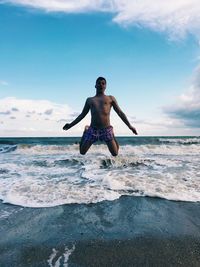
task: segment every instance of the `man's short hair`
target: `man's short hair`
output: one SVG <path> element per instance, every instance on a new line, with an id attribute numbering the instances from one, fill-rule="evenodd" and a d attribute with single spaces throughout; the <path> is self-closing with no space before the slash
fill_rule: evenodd
<path id="1" fill-rule="evenodd" d="M 99 81 L 104 80 L 106 83 L 106 79 L 103 77 L 98 77 L 96 81 L 96 83 Z"/>

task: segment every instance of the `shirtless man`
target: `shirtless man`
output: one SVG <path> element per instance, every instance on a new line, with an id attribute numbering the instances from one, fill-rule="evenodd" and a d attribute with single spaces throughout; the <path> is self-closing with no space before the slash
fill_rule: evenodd
<path id="1" fill-rule="evenodd" d="M 93 143 L 99 140 L 101 141 L 105 141 L 107 145 L 109 150 L 114 157 L 118 155 L 119 146 L 114 136 L 113 128 L 110 124 L 110 111 L 112 106 L 115 111 L 122 120 L 128 127 L 133 133 L 137 135 L 137 131 L 129 122 L 126 116 L 119 107 L 117 102 L 114 96 L 108 96 L 104 94 L 106 89 L 106 79 L 100 76 L 96 81 L 96 86 L 95 84 L 96 92 L 96 96 L 87 98 L 85 105 L 80 115 L 73 121 L 64 125 L 63 130 L 68 130 L 82 120 L 87 114 L 91 109 L 91 122 L 90 126 L 85 128 L 80 144 L 80 152 L 83 156 L 85 154 Z"/>

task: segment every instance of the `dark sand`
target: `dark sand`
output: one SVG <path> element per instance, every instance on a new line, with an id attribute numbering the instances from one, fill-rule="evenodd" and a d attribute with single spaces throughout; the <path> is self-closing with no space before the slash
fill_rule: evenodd
<path id="1" fill-rule="evenodd" d="M 144 197 L 134 197 L 124 196 L 117 200 L 113 201 L 106 201 L 99 203 L 86 205 L 80 204 L 66 205 L 50 208 L 23 208 L 12 205 L 0 203 L 0 214 L 5 214 L 5 218 L 0 218 L 0 267 L 26 267 L 31 266 L 38 267 L 49 266 L 47 261 L 52 253 L 52 249 L 54 248 L 59 252 L 53 262 L 54 265 L 58 257 L 63 255 L 65 247 L 71 248 L 75 243 L 75 250 L 70 256 L 68 262 L 68 267 L 113 266 L 171 266 L 200 267 L 200 203 L 182 202 L 168 201 L 163 199 Z M 64 258 L 62 257 L 60 266 L 64 266 Z"/>

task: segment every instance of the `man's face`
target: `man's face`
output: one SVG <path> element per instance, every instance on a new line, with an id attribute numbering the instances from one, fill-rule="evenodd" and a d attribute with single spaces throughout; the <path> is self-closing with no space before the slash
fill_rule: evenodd
<path id="1" fill-rule="evenodd" d="M 105 91 L 106 87 L 106 81 L 104 80 L 98 80 L 96 83 L 95 88 L 96 86 L 97 92 L 102 93 Z"/>

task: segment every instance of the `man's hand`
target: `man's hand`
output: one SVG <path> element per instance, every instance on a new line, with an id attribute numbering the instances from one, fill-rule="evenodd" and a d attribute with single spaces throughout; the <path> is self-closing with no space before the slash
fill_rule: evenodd
<path id="1" fill-rule="evenodd" d="M 138 134 L 136 130 L 133 126 L 130 126 L 129 128 L 135 135 L 139 135 Z"/>
<path id="2" fill-rule="evenodd" d="M 63 130 L 67 130 L 71 128 L 70 125 L 70 123 L 68 123 L 64 125 Z"/>

